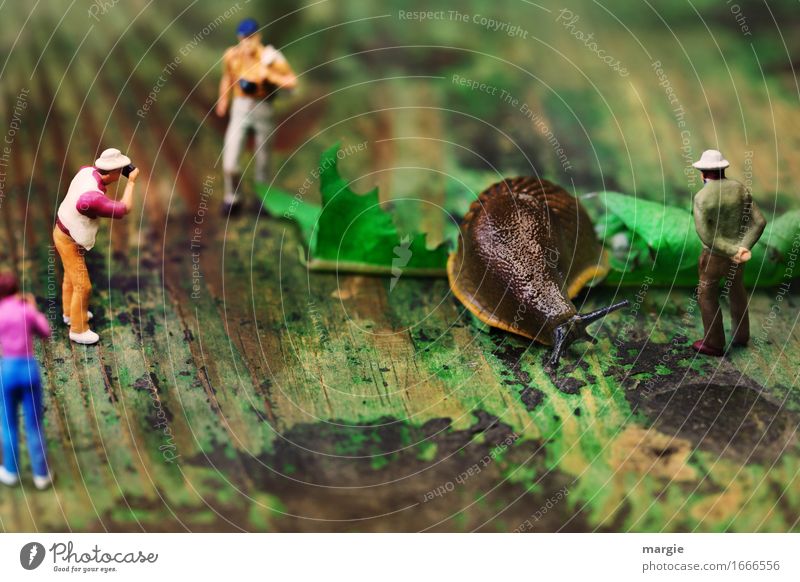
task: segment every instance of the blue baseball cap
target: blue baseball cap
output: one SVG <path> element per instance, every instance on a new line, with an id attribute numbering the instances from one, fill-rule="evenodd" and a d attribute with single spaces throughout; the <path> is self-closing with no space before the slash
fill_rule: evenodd
<path id="1" fill-rule="evenodd" d="M 256 20 L 252 18 L 246 18 L 241 21 L 238 25 L 237 30 L 237 35 L 242 36 L 249 36 L 259 31 L 259 26 Z"/>

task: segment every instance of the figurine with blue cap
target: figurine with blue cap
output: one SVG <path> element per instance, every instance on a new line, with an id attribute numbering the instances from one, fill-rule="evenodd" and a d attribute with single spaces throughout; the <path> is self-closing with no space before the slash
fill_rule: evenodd
<path id="1" fill-rule="evenodd" d="M 223 59 L 223 71 L 216 110 L 217 116 L 224 117 L 230 112 L 230 118 L 224 141 L 223 154 L 223 167 L 225 192 L 223 210 L 229 214 L 239 203 L 239 188 L 241 180 L 239 161 L 247 133 L 253 131 L 255 135 L 255 182 L 268 182 L 268 155 L 267 142 L 271 127 L 271 102 L 280 90 L 293 89 L 297 83 L 297 79 L 283 54 L 272 45 L 262 45 L 259 25 L 253 18 L 246 18 L 240 22 L 237 28 L 238 44 L 226 50 Z"/>

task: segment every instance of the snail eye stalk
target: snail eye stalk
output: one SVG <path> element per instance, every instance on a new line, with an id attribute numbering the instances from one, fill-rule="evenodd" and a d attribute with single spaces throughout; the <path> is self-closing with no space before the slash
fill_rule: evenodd
<path id="1" fill-rule="evenodd" d="M 593 343 L 597 342 L 596 338 L 590 336 L 586 330 L 588 325 L 600 319 L 606 315 L 629 305 L 628 299 L 604 308 L 599 309 L 586 314 L 579 314 L 575 316 L 568 321 L 556 327 L 553 333 L 553 349 L 550 357 L 548 361 L 548 367 L 553 370 L 557 369 L 561 357 L 566 349 L 574 342 L 582 340 L 587 340 Z"/>
<path id="2" fill-rule="evenodd" d="M 558 368 L 560 359 L 562 352 L 569 344 L 564 345 L 568 334 L 567 333 L 566 324 L 562 324 L 555 328 L 553 336 L 554 336 L 553 348 L 548 364 L 550 368 L 554 370 Z"/>
<path id="3" fill-rule="evenodd" d="M 579 314 L 579 319 L 584 325 L 584 326 L 600 319 L 606 315 L 612 312 L 628 306 L 629 302 L 627 299 L 607 307 L 596 310 L 586 314 Z"/>

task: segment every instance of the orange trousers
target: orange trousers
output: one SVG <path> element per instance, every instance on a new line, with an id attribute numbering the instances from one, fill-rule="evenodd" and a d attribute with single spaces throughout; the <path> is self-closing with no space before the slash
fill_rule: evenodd
<path id="1" fill-rule="evenodd" d="M 63 264 L 64 274 L 62 286 L 62 302 L 64 315 L 71 319 L 71 332 L 82 333 L 88 330 L 88 305 L 91 292 L 91 283 L 84 259 L 85 249 L 77 244 L 73 239 L 56 226 L 53 232 L 54 244 Z"/>

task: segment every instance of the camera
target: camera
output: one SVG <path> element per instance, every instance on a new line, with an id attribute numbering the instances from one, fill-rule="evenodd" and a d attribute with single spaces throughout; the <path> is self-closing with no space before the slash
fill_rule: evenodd
<path id="1" fill-rule="evenodd" d="M 130 165 L 127 165 L 121 169 L 121 173 L 124 177 L 128 178 L 130 174 L 135 168 L 136 167 L 132 164 L 128 164 Z"/>
<path id="2" fill-rule="evenodd" d="M 242 91 L 247 95 L 251 95 L 255 94 L 258 90 L 258 85 L 254 82 L 243 79 L 239 79 L 239 84 Z"/>

